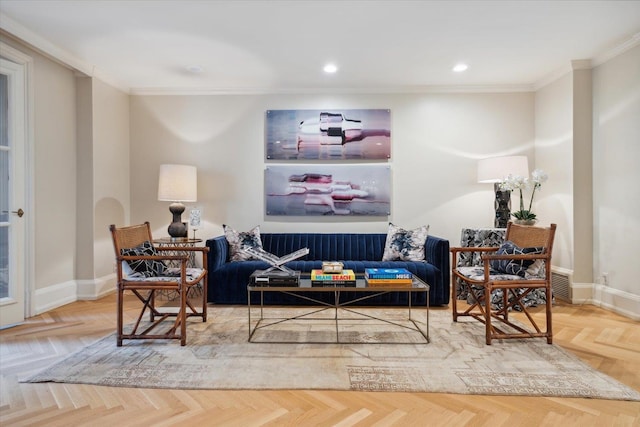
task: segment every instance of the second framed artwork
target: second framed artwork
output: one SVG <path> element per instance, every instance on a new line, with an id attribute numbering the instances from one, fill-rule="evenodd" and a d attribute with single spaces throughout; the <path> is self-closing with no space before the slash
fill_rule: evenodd
<path id="1" fill-rule="evenodd" d="M 265 173 L 265 194 L 266 216 L 308 216 L 331 215 L 372 216 L 388 216 L 390 212 L 390 167 L 386 165 L 275 165 L 267 167 Z"/>
<path id="2" fill-rule="evenodd" d="M 390 109 L 324 109 L 322 110 L 270 110 L 266 111 L 265 147 L 266 159 L 271 160 L 383 160 L 390 159 L 391 131 Z"/>

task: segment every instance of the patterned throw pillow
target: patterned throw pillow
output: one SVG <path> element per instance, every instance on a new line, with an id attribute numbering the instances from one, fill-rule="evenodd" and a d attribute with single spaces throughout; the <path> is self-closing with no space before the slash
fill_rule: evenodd
<path id="1" fill-rule="evenodd" d="M 229 226 L 223 224 L 224 234 L 229 245 L 230 257 L 230 261 L 243 261 L 255 259 L 253 256 L 243 251 L 242 248 L 249 246 L 258 249 L 262 249 L 262 242 L 261 242 L 259 226 L 257 226 L 247 232 L 238 232 Z"/>
<path id="2" fill-rule="evenodd" d="M 141 274 L 145 277 L 153 277 L 162 276 L 165 270 L 165 266 L 163 262 L 158 260 L 128 260 L 127 262 L 133 271 Z M 133 248 L 121 249 L 121 255 L 128 256 L 153 256 L 158 255 L 157 251 L 150 241 L 145 241 L 140 245 Z"/>
<path id="3" fill-rule="evenodd" d="M 414 230 L 405 230 L 389 222 L 389 227 L 382 261 L 392 261 L 396 260 L 409 261 L 421 261 L 425 260 L 425 250 L 424 248 L 428 233 L 429 226 L 423 226 L 419 227 Z"/>
<path id="4" fill-rule="evenodd" d="M 528 267 L 534 264 L 534 260 L 490 260 L 490 267 L 494 270 L 501 273 L 516 275 L 524 277 Z M 505 241 L 500 247 L 496 253 L 496 254 L 501 255 L 505 254 L 509 255 L 526 254 L 539 254 L 543 253 L 544 249 L 543 247 L 531 247 L 521 248 L 510 241 Z"/>

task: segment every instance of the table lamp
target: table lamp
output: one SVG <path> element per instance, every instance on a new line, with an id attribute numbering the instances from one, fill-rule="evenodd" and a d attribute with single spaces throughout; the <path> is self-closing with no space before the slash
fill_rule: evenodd
<path id="1" fill-rule="evenodd" d="M 196 166 L 168 164 L 160 165 L 158 192 L 158 201 L 172 201 L 169 209 L 173 216 L 172 221 L 168 228 L 168 234 L 173 238 L 183 238 L 188 236 L 188 229 L 187 224 L 182 222 L 181 216 L 185 209 L 183 202 L 193 202 L 197 201 L 197 170 Z"/>
<path id="2" fill-rule="evenodd" d="M 498 157 L 483 159 L 478 162 L 477 179 L 479 183 L 494 183 L 495 199 L 494 207 L 495 211 L 494 227 L 499 228 L 505 228 L 509 220 L 511 212 L 511 191 L 500 189 L 500 183 L 509 175 L 528 177 L 528 161 L 526 156 L 504 156 Z"/>

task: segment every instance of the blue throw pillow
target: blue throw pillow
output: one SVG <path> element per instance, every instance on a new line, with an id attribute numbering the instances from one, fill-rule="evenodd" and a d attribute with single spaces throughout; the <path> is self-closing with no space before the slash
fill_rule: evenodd
<path id="1" fill-rule="evenodd" d="M 490 260 L 490 268 L 500 273 L 522 276 L 520 277 L 524 277 L 528 267 L 532 265 L 535 260 L 515 260 L 501 259 L 499 260 Z M 505 241 L 500 247 L 496 253 L 498 255 L 508 255 L 531 254 L 540 254 L 544 252 L 544 247 L 529 247 L 521 248 L 510 241 Z"/>
<path id="2" fill-rule="evenodd" d="M 127 262 L 133 271 L 141 274 L 145 277 L 153 277 L 162 276 L 166 268 L 163 262 L 158 260 L 127 260 Z M 157 251 L 150 241 L 145 241 L 140 245 L 133 248 L 121 249 L 121 255 L 128 256 L 153 256 L 158 255 Z"/>

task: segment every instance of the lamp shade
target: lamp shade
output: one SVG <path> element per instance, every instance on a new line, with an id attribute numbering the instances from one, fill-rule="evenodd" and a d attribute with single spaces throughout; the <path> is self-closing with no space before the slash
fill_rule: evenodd
<path id="1" fill-rule="evenodd" d="M 183 165 L 166 164 L 160 165 L 158 191 L 158 201 L 184 202 L 193 202 L 197 201 L 197 169 L 195 166 Z"/>
<path id="2" fill-rule="evenodd" d="M 500 182 L 510 174 L 513 175 L 526 177 L 529 175 L 528 166 L 528 161 L 526 156 L 503 156 L 483 159 L 478 162 L 477 179 L 479 183 L 493 183 Z"/>

